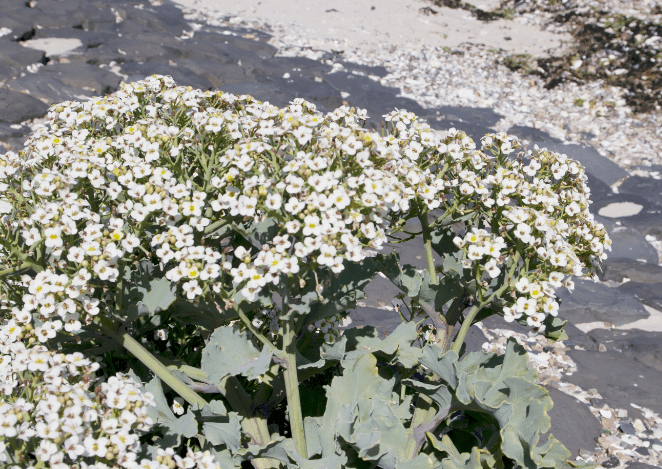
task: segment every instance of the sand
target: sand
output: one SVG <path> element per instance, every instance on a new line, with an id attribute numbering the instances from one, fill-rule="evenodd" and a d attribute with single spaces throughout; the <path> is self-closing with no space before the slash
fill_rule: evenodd
<path id="1" fill-rule="evenodd" d="M 239 2 L 232 0 L 174 0 L 181 6 L 209 12 L 214 10 L 224 16 L 240 17 L 244 20 L 265 22 L 275 24 L 280 23 L 291 28 L 293 33 L 307 36 L 315 49 L 345 51 L 357 48 L 369 51 L 377 44 L 388 44 L 396 47 L 406 41 L 420 41 L 429 45 L 455 47 L 462 43 L 484 44 L 490 48 L 500 48 L 513 53 L 526 53 L 535 56 L 547 55 L 550 50 L 560 50 L 573 38 L 569 35 L 546 32 L 534 26 L 525 25 L 509 20 L 500 20 L 487 23 L 476 20 L 467 10 L 437 7 L 424 0 L 336 0 L 332 2 L 319 0 L 246 0 Z M 495 7 L 499 3 L 494 0 L 480 0 L 471 2 L 481 8 Z M 424 9 L 430 7 L 436 14 Z"/>

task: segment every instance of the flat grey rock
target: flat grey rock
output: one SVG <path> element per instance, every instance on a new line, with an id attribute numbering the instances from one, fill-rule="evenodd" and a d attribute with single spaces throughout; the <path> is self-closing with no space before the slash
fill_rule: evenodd
<path id="1" fill-rule="evenodd" d="M 563 300 L 559 312 L 559 316 L 570 321 L 575 324 L 603 321 L 619 326 L 641 319 L 647 319 L 650 315 L 639 301 L 632 296 L 626 296 L 622 292 L 599 283 L 595 283 L 591 280 L 575 279 L 575 290 L 571 293 L 564 289 L 557 291 L 557 296 Z"/>
<path id="2" fill-rule="evenodd" d="M 2 111 L 0 114 L 0 123 L 19 123 L 26 120 L 39 117 L 45 115 L 49 106 L 32 96 L 16 91 L 0 88 L 0 108 Z"/>
<path id="3" fill-rule="evenodd" d="M 618 188 L 619 193 L 626 194 L 631 194 L 642 198 L 648 200 L 651 204 L 662 207 L 662 180 L 638 176 L 631 176 L 621 183 Z"/>
<path id="4" fill-rule="evenodd" d="M 652 368 L 651 373 L 662 373 L 662 333 L 658 332 L 651 332 L 639 330 L 617 330 L 595 329 L 586 333 L 589 337 L 598 343 L 604 344 L 607 350 L 621 353 L 625 357 L 634 360 Z"/>
<path id="5" fill-rule="evenodd" d="M 617 282 L 622 282 L 624 278 L 629 278 L 631 282 L 654 284 L 662 281 L 662 266 L 655 264 L 644 263 L 627 259 L 614 259 L 608 258 L 603 264 L 603 272 L 600 277 L 605 281 L 610 280 Z"/>
<path id="6" fill-rule="evenodd" d="M 4 38 L 0 38 L 0 82 L 16 77 L 20 76 L 20 74 L 26 72 L 26 67 L 32 64 L 45 63 L 46 59 L 44 52 L 21 46 L 19 43 Z"/>
<path id="7" fill-rule="evenodd" d="M 561 144 L 562 141 L 551 136 L 547 132 L 527 126 L 515 125 L 508 129 L 507 133 L 514 135 L 521 139 L 531 141 L 537 142 L 539 147 L 541 146 L 541 143 L 550 143 Z"/>
<path id="8" fill-rule="evenodd" d="M 631 403 L 648 408 L 658 413 L 662 413 L 662 396 L 659 391 L 662 387 L 662 374 L 653 368 L 625 356 L 621 352 L 609 351 L 600 353 L 576 350 L 571 350 L 566 353 L 577 365 L 578 371 L 570 376 L 564 376 L 565 380 L 586 390 L 596 388 L 611 408 L 618 408 L 627 409 L 629 416 L 642 417 L 642 412 L 631 406 Z"/>
<path id="9" fill-rule="evenodd" d="M 608 218 L 595 215 L 597 221 L 604 224 L 607 231 L 612 241 L 612 251 L 608 253 L 608 259 L 614 261 L 624 259 L 637 261 L 642 260 L 647 263 L 656 264 L 660 261 L 656 250 L 637 229 L 628 226 L 624 224 L 617 225 L 614 220 Z"/>
<path id="10" fill-rule="evenodd" d="M 550 433 L 563 444 L 570 451 L 573 458 L 578 455 L 580 450 L 592 450 L 598 446 L 596 439 L 601 435 L 602 425 L 592 413 L 587 405 L 573 397 L 554 388 L 546 387 L 554 404 L 553 408 L 547 412 L 551 420 L 551 427 L 550 432 L 541 438 L 541 444 L 547 441 L 547 437 Z"/>
<path id="11" fill-rule="evenodd" d="M 625 467 L 627 468 L 625 469 L 659 469 L 659 466 L 655 466 L 639 462 L 634 462 Z"/>
<path id="12" fill-rule="evenodd" d="M 628 282 L 618 287 L 619 292 L 625 295 L 631 295 L 638 299 L 642 303 L 660 311 L 662 311 L 662 276 L 659 283 L 650 283 Z M 662 337 L 659 338 L 662 342 Z"/>
<path id="13" fill-rule="evenodd" d="M 47 101 L 51 104 L 67 100 L 75 100 L 81 97 L 100 96 L 117 90 L 121 79 L 118 75 L 98 67 L 79 62 L 61 63 L 48 64 L 36 73 L 8 81 L 7 86 L 14 90 L 28 91 L 30 95 Z"/>

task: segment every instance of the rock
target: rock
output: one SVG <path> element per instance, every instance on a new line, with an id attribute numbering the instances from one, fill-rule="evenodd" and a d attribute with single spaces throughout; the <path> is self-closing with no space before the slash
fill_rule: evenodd
<path id="1" fill-rule="evenodd" d="M 441 116 L 448 120 L 454 120 L 491 127 L 495 126 L 502 117 L 501 115 L 488 108 L 480 108 L 444 106 L 434 110 L 439 112 Z"/>
<path id="2" fill-rule="evenodd" d="M 0 39 L 0 80 L 18 77 L 25 69 L 28 65 L 40 63 L 45 64 L 45 56 L 44 52 L 21 46 L 19 43 L 1 38 Z"/>
<path id="3" fill-rule="evenodd" d="M 100 96 L 117 90 L 121 79 L 118 75 L 94 66 L 79 62 L 54 63 L 42 68 L 35 74 L 31 74 L 10 81 L 6 84 L 10 89 L 28 91 L 30 95 L 46 101 L 52 104 L 67 100 L 76 100 L 82 97 Z"/>
<path id="4" fill-rule="evenodd" d="M 632 283 L 637 283 L 656 284 L 662 282 L 662 266 L 651 263 L 645 263 L 634 260 L 620 258 L 614 259 L 610 256 L 602 265 L 603 271 L 600 276 L 603 281 L 611 280 L 617 282 L 622 282 L 624 278 L 628 278 Z"/>
<path id="5" fill-rule="evenodd" d="M 603 321 L 620 326 L 641 319 L 647 319 L 650 315 L 639 301 L 632 296 L 624 296 L 621 292 L 602 284 L 583 279 L 575 279 L 575 290 L 571 293 L 564 289 L 558 290 L 557 295 L 563 300 L 558 314 L 564 318 L 568 319 L 575 324 Z"/>
<path id="6" fill-rule="evenodd" d="M 650 453 L 647 448 L 643 447 L 639 447 L 635 448 L 635 450 L 636 452 L 644 456 L 646 456 L 650 455 Z"/>
<path id="7" fill-rule="evenodd" d="M 612 251 L 608 253 L 608 259 L 616 260 L 619 259 L 642 260 L 648 263 L 655 264 L 659 263 L 659 256 L 656 249 L 647 241 L 644 236 L 635 229 L 626 226 L 605 222 L 603 218 L 596 216 L 596 219 L 604 224 L 612 241 Z"/>
<path id="8" fill-rule="evenodd" d="M 570 376 L 565 376 L 563 379 L 584 389 L 596 388 L 611 408 L 618 408 L 627 409 L 629 413 L 637 418 L 644 418 L 641 410 L 631 407 L 631 403 L 648 408 L 662 414 L 662 397 L 658 391 L 662 386 L 662 375 L 652 368 L 622 354 L 611 350 L 603 353 L 575 350 L 570 350 L 566 353 L 577 365 L 578 371 Z"/>
<path id="9" fill-rule="evenodd" d="M 642 198 L 659 207 L 662 207 L 662 180 L 658 180 L 653 178 L 637 176 L 631 176 L 626 179 L 617 187 L 620 194 L 631 194 Z"/>
<path id="10" fill-rule="evenodd" d="M 640 462 L 634 462 L 625 467 L 627 468 L 625 469 L 659 469 L 659 466 L 654 466 Z"/>
<path id="11" fill-rule="evenodd" d="M 569 449 L 573 458 L 579 454 L 580 449 L 594 449 L 597 445 L 596 440 L 601 434 L 602 426 L 586 405 L 573 397 L 554 388 L 547 388 L 554 404 L 553 408 L 548 411 L 551 421 L 551 428 L 550 433 Z M 548 440 L 546 435 L 541 438 L 540 444 Z"/>
<path id="12" fill-rule="evenodd" d="M 535 141 L 539 147 L 543 146 L 540 144 L 551 143 L 562 143 L 562 141 L 553 137 L 551 137 L 548 133 L 541 130 L 525 126 L 515 125 L 508 129 L 507 133 L 514 135 L 521 139 L 531 141 Z"/>
<path id="13" fill-rule="evenodd" d="M 621 422 L 619 426 L 619 429 L 623 432 L 630 435 L 635 435 L 636 431 L 634 427 L 631 422 Z"/>
<path id="14" fill-rule="evenodd" d="M 658 310 L 662 311 L 662 283 L 646 283 L 628 282 L 616 288 L 625 295 L 632 295 L 644 304 Z"/>
<path id="15" fill-rule="evenodd" d="M 616 330 L 594 329 L 586 333 L 590 338 L 598 342 L 608 345 L 608 350 L 612 352 L 619 352 L 625 357 L 634 360 L 651 368 L 650 373 L 662 372 L 662 333 L 643 331 L 635 329 L 629 330 Z"/>
<path id="16" fill-rule="evenodd" d="M 0 108 L 2 111 L 0 114 L 0 123 L 19 123 L 23 121 L 45 115 L 48 109 L 47 105 L 39 100 L 26 94 L 15 91 L 0 88 Z"/>
<path id="17" fill-rule="evenodd" d="M 633 426 L 636 431 L 642 433 L 646 431 L 647 429 L 646 427 L 640 419 L 635 419 L 634 423 L 633 421 Z"/>
<path id="18" fill-rule="evenodd" d="M 606 461 L 604 461 L 601 465 L 605 468 L 609 468 L 609 469 L 617 467 L 620 463 L 620 462 L 619 458 L 613 455 Z"/>

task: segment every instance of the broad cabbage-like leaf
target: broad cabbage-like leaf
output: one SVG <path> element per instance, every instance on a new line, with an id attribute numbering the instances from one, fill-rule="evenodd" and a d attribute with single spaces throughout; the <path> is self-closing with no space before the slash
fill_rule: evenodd
<path id="1" fill-rule="evenodd" d="M 241 374 L 249 379 L 255 379 L 265 373 L 269 368 L 271 362 L 272 354 L 266 347 L 260 352 L 248 338 L 245 331 L 240 332 L 235 326 L 225 326 L 216 328 L 202 354 L 201 368 L 206 374 L 211 384 L 219 384 L 222 379 L 229 375 L 233 376 Z"/>

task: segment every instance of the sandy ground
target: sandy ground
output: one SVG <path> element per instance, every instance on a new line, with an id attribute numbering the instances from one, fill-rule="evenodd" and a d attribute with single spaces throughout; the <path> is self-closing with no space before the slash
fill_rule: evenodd
<path id="1" fill-rule="evenodd" d="M 426 44 L 453 47 L 466 42 L 484 44 L 491 48 L 500 48 L 513 53 L 526 53 L 536 56 L 546 55 L 547 51 L 561 48 L 572 39 L 570 35 L 558 34 L 542 31 L 538 28 L 507 20 L 500 20 L 486 23 L 475 20 L 468 11 L 433 6 L 431 2 L 420 0 L 245 0 L 238 2 L 234 0 L 174 0 L 181 6 L 206 11 L 215 11 L 223 15 L 240 17 L 245 20 L 258 20 L 289 25 L 298 33 L 305 33 L 314 48 L 326 50 L 351 50 L 355 48 L 370 50 L 374 45 L 387 43 L 395 47 L 405 41 L 421 41 Z M 494 0 L 479 0 L 471 3 L 486 10 L 499 3 Z M 435 13 L 424 8 L 429 6 Z"/>

